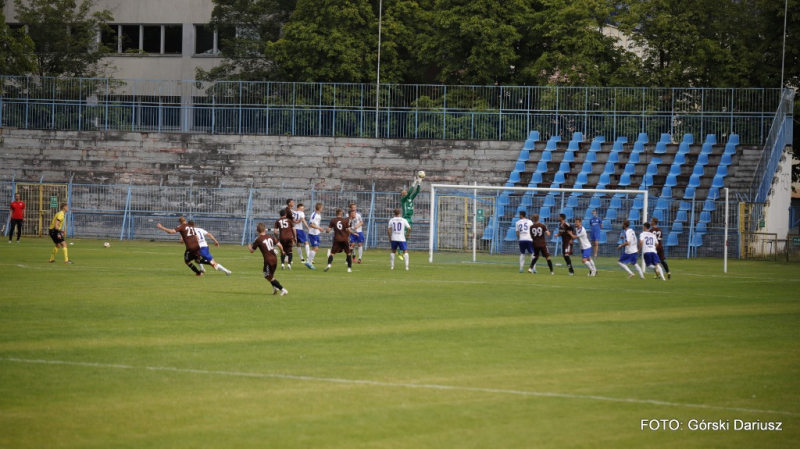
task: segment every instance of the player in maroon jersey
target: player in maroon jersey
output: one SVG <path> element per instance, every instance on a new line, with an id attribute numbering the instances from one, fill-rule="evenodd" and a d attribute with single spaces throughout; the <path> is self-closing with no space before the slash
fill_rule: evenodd
<path id="1" fill-rule="evenodd" d="M 192 262 L 196 259 L 202 258 L 200 251 L 199 243 L 195 234 L 194 228 L 188 225 L 184 217 L 179 217 L 179 226 L 173 229 L 166 228 L 159 223 L 155 227 L 169 234 L 180 234 L 182 240 L 185 245 L 184 261 L 189 268 L 198 276 L 202 276 L 203 274 Z"/>
<path id="2" fill-rule="evenodd" d="M 348 267 L 348 272 L 351 272 L 352 261 L 349 237 L 352 232 L 349 218 L 343 218 L 343 209 L 336 209 L 336 217 L 332 219 L 326 232 L 334 231 L 333 243 L 328 258 L 328 264 L 324 271 L 329 271 L 335 254 L 343 251 L 346 255 L 346 259 Z"/>
<path id="3" fill-rule="evenodd" d="M 534 251 L 534 257 L 528 271 L 532 273 L 536 273 L 536 269 L 535 266 L 541 253 L 546 258 L 550 271 L 551 275 L 554 274 L 553 264 L 550 259 L 550 255 L 546 243 L 546 238 L 551 235 L 545 224 L 539 222 L 539 214 L 532 214 L 532 220 L 534 223 L 530 230 L 533 241 Z"/>
<path id="4" fill-rule="evenodd" d="M 282 247 L 283 248 L 281 258 L 281 268 L 284 269 L 284 263 L 288 257 L 288 268 L 290 271 L 293 257 L 293 244 L 297 241 L 297 237 L 293 222 L 289 211 L 289 207 L 286 208 L 280 211 L 280 218 L 275 223 L 275 232 Z"/>
<path id="5" fill-rule="evenodd" d="M 275 237 L 267 235 L 266 227 L 263 223 L 259 223 L 256 229 L 259 234 L 253 243 L 247 245 L 250 253 L 255 252 L 256 248 L 260 249 L 264 260 L 263 265 L 263 269 L 264 277 L 270 282 L 273 287 L 273 296 L 280 291 L 282 297 L 289 292 L 273 277 L 277 266 L 277 258 L 274 250 L 276 247 L 283 251 L 282 246 Z"/>
<path id="6" fill-rule="evenodd" d="M 562 213 L 563 214 L 559 214 L 559 229 L 556 235 L 557 237 L 561 237 L 562 241 L 562 254 L 569 270 L 569 275 L 574 275 L 574 269 L 571 262 L 572 248 L 573 241 L 576 239 L 574 227 L 566 221 L 566 215 Z"/>
<path id="7" fill-rule="evenodd" d="M 666 274 L 667 279 L 671 279 L 671 275 L 666 259 L 664 252 L 662 231 L 658 226 L 659 219 L 654 217 L 651 220 L 651 227 L 650 232 L 656 235 L 657 239 L 657 247 L 656 245 L 657 254 L 660 260 Z"/>

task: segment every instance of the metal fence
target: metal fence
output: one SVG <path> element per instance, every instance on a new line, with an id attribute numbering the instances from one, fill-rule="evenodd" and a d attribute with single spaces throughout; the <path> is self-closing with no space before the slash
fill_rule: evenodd
<path id="1" fill-rule="evenodd" d="M 177 217 L 183 215 L 210 231 L 223 243 L 245 244 L 254 239 L 256 223 L 263 222 L 270 227 L 279 217 L 279 212 L 290 198 L 305 205 L 306 217 L 310 216 L 316 202 L 323 203 L 323 227 L 334 217 L 337 208 L 346 209 L 350 203 L 356 203 L 365 220 L 364 231 L 367 248 L 389 248 L 385 227 L 399 204 L 400 194 L 396 192 L 325 190 L 223 188 L 28 183 L 1 182 L 0 187 L 0 204 L 10 204 L 15 192 L 24 192 L 27 205 L 24 235 L 46 236 L 50 218 L 63 201 L 71 207 L 67 221 L 68 236 L 82 238 L 169 241 L 176 238 L 154 228 L 159 222 L 170 228 L 177 225 Z M 441 226 L 444 220 L 450 220 L 445 228 L 435 228 L 442 251 L 470 252 L 471 233 L 476 231 L 480 251 L 490 254 L 513 255 L 519 250 L 509 231 L 521 206 L 531 214 L 540 212 L 548 207 L 549 217 L 542 220 L 550 227 L 556 226 L 558 212 L 568 212 L 570 219 L 589 216 L 594 208 L 604 219 L 605 239 L 610 244 L 602 246 L 601 255 L 616 255 L 613 243 L 617 240 L 623 219 L 630 218 L 638 230 L 642 213 L 641 197 L 599 197 L 558 195 L 550 205 L 544 194 L 529 197 L 509 196 L 487 191 L 476 195 L 485 216 L 476 229 L 471 228 L 472 219 L 455 206 L 452 218 L 447 218 L 440 198 L 436 226 Z M 721 257 L 724 247 L 724 202 L 651 201 L 647 215 L 659 217 L 670 257 Z M 415 215 L 409 245 L 412 250 L 428 250 L 430 228 L 430 194 L 423 192 L 415 199 Z M 740 207 L 730 207 L 730 242 L 740 241 L 737 225 L 740 221 Z M 9 219 L 8 208 L 0 209 L 0 222 L 7 227 Z M 471 199 L 457 198 L 449 204 L 472 203 Z M 330 234 L 322 235 L 322 246 L 330 245 Z M 739 250 L 732 248 L 731 257 L 739 257 Z"/>
<path id="2" fill-rule="evenodd" d="M 578 131 L 588 138 L 599 135 L 613 140 L 620 136 L 635 137 L 644 131 L 653 137 L 668 132 L 679 140 L 684 133 L 692 133 L 699 138 L 714 133 L 723 144 L 731 133 L 738 134 L 742 145 L 763 145 L 767 139 L 777 110 L 792 111 L 780 89 L 751 89 L 513 86 L 470 86 L 261 82 L 130 80 L 80 78 L 0 77 L 0 126 L 30 129 L 183 132 L 226 134 L 370 137 L 387 138 L 504 140 L 524 141 L 529 130 L 539 130 L 545 139 L 552 135 L 566 136 Z"/>

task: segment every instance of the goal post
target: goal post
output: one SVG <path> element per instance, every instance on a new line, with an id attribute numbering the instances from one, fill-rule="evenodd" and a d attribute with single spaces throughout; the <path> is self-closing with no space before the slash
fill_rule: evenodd
<path id="1" fill-rule="evenodd" d="M 622 228 L 622 221 L 630 219 L 632 228 L 640 234 L 642 224 L 648 221 L 648 204 L 649 196 L 647 190 L 627 189 L 583 189 L 437 184 L 431 184 L 430 191 L 429 263 L 433 263 L 435 256 L 437 261 L 463 263 L 475 262 L 484 263 L 515 263 L 520 259 L 514 225 L 523 209 L 529 218 L 534 214 L 540 214 L 540 221 L 546 224 L 552 233 L 548 244 L 552 254 L 557 255 L 560 242 L 552 237 L 556 233 L 559 213 L 564 213 L 570 223 L 580 217 L 588 228 L 592 210 L 597 210 L 599 216 L 604 219 L 603 231 L 608 243 L 601 245 L 601 256 L 618 256 L 619 252 L 614 244 Z"/>

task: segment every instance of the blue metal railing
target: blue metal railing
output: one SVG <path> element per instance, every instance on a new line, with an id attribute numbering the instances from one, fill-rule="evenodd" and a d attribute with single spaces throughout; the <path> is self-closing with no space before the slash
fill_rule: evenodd
<path id="1" fill-rule="evenodd" d="M 784 89 L 781 101 L 777 109 L 766 140 L 764 144 L 761 156 L 750 185 L 750 195 L 752 202 L 763 203 L 768 198 L 773 178 L 776 172 L 782 154 L 786 146 L 791 143 L 792 136 L 793 108 L 794 92 L 790 89 Z"/>
<path id="2" fill-rule="evenodd" d="M 611 139 L 621 136 L 634 137 L 643 131 L 655 136 L 665 133 L 680 137 L 686 132 L 701 136 L 714 133 L 722 144 L 732 132 L 739 135 L 741 145 L 762 145 L 766 140 L 777 111 L 784 103 L 780 89 L 747 89 L 518 86 L 381 85 L 378 97 L 375 84 L 267 82 L 219 82 L 72 78 L 0 77 L 0 126 L 33 129 L 122 131 L 189 132 L 226 134 L 326 136 L 439 139 L 524 140 L 529 130 L 538 129 L 544 138 L 580 131 L 588 138 L 599 134 Z"/>

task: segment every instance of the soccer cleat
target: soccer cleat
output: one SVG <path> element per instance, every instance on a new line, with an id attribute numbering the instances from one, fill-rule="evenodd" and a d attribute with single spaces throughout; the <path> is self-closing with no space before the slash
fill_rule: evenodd
<path id="1" fill-rule="evenodd" d="M 63 263 L 68 264 L 73 264 L 75 263 L 69 260 L 68 260 Z"/>
<path id="2" fill-rule="evenodd" d="M 226 276 L 230 276 L 232 273 L 231 271 L 226 269 L 225 271 L 226 275 Z"/>
<path id="3" fill-rule="evenodd" d="M 351 273 L 353 271 L 351 270 L 353 269 L 349 268 L 347 270 L 348 273 Z"/>
<path id="4" fill-rule="evenodd" d="M 281 269 L 284 270 L 285 269 L 285 265 L 283 264 L 281 264 Z"/>
<path id="5" fill-rule="evenodd" d="M 303 258 L 301 258 L 301 263 L 305 263 L 305 259 Z"/>
<path id="6" fill-rule="evenodd" d="M 520 267 L 519 272 L 519 273 L 523 273 L 524 272 L 522 267 Z"/>
<path id="7" fill-rule="evenodd" d="M 196 277 L 200 277 L 204 275 L 204 273 L 202 272 L 198 272 L 200 273 L 196 273 Z"/>
<path id="8" fill-rule="evenodd" d="M 643 275 L 639 277 L 641 278 L 639 279 L 645 280 L 645 276 Z"/>
<path id="9" fill-rule="evenodd" d="M 409 267 L 405 267 L 405 270 L 408 271 L 409 271 Z"/>
<path id="10" fill-rule="evenodd" d="M 308 268 L 312 270 L 315 270 L 315 268 L 311 263 L 307 262 L 304 265 Z"/>
<path id="11" fill-rule="evenodd" d="M 550 274 L 555 274 L 555 273 L 551 271 Z"/>
<path id="12" fill-rule="evenodd" d="M 331 267 L 331 265 L 327 265 L 325 269 L 324 268 L 324 272 L 327 272 Z"/>
<path id="13" fill-rule="evenodd" d="M 361 259 L 358 259 L 358 263 L 361 263 Z"/>
<path id="14" fill-rule="evenodd" d="M 284 296 L 288 294 L 289 293 L 287 289 L 283 288 L 281 291 L 281 296 Z"/>
<path id="15" fill-rule="evenodd" d="M 280 291 L 277 289 L 278 288 L 273 286 L 273 295 L 275 295 Z"/>
<path id="16" fill-rule="evenodd" d="M 527 271 L 527 272 L 532 274 L 533 273 L 535 272 L 533 270 L 529 268 Z"/>
<path id="17" fill-rule="evenodd" d="M 671 273 L 667 273 L 667 279 L 671 279 Z"/>
<path id="18" fill-rule="evenodd" d="M 52 260 L 49 260 L 49 263 L 53 263 L 56 261 Z"/>
<path id="19" fill-rule="evenodd" d="M 394 270 L 394 267 L 392 266 L 391 265 L 390 270 Z"/>
<path id="20" fill-rule="evenodd" d="M 630 279 L 634 278 L 636 276 L 633 274 L 631 274 L 627 277 Z"/>
<path id="21" fill-rule="evenodd" d="M 591 271 L 586 275 L 590 277 L 593 276 L 593 272 Z"/>
<path id="22" fill-rule="evenodd" d="M 287 264 L 287 266 L 288 270 L 290 270 L 291 272 L 292 266 L 291 264 Z"/>
<path id="23" fill-rule="evenodd" d="M 570 271 L 572 272 L 569 272 L 569 275 L 572 276 L 574 275 L 574 272 Z"/>
<path id="24" fill-rule="evenodd" d="M 403 254 L 398 254 L 398 256 L 400 260 L 404 260 L 404 258 Z"/>

